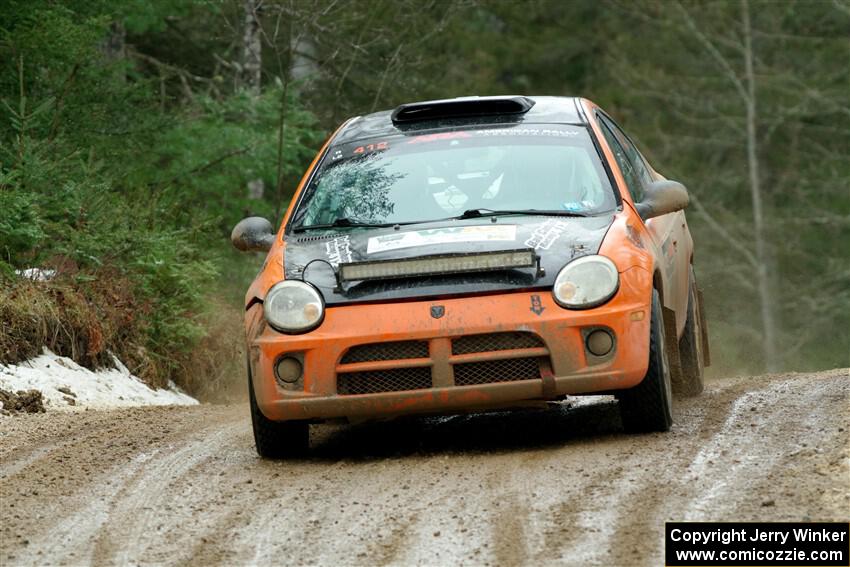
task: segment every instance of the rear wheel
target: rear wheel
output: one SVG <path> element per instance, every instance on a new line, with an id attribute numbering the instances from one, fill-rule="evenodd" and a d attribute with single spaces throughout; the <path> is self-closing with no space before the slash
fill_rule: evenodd
<path id="1" fill-rule="evenodd" d="M 302 421 L 287 421 L 281 422 L 270 420 L 264 416 L 257 403 L 251 378 L 250 367 L 248 373 L 248 383 L 251 414 L 254 438 L 257 452 L 261 457 L 271 459 L 281 459 L 305 454 L 309 445 L 309 423 Z"/>
<path id="2" fill-rule="evenodd" d="M 701 393 L 704 388 L 703 332 L 702 322 L 693 267 L 691 265 L 689 276 L 689 289 L 687 318 L 684 332 L 679 344 L 679 348 L 682 371 L 681 382 L 676 384 L 675 393 L 687 396 L 695 396 Z"/>
<path id="3" fill-rule="evenodd" d="M 622 421 L 625 430 L 631 432 L 668 431 L 672 424 L 672 396 L 670 371 L 665 346 L 664 325 L 660 298 L 657 291 L 653 290 L 652 295 L 650 336 L 649 345 L 649 362 L 646 375 L 638 385 L 627 390 L 622 390 L 617 393 Z"/>

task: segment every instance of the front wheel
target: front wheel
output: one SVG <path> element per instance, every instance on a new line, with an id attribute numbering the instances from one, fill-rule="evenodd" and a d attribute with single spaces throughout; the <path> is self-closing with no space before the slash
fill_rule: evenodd
<path id="1" fill-rule="evenodd" d="M 248 372 L 248 383 L 250 403 L 250 409 L 256 450 L 261 457 L 269 459 L 279 459 L 297 456 L 305 454 L 309 445 L 309 423 L 302 421 L 287 421 L 281 422 L 270 420 L 264 416 L 257 403 L 251 378 L 251 372 L 249 367 Z"/>
<path id="2" fill-rule="evenodd" d="M 672 395 L 670 370 L 665 345 L 665 334 L 661 303 L 658 291 L 652 290 L 651 323 L 649 346 L 649 362 L 646 375 L 637 386 L 617 393 L 622 421 L 625 430 L 629 432 L 641 432 L 668 431 L 672 424 Z"/>
<path id="3" fill-rule="evenodd" d="M 682 368 L 681 381 L 674 385 L 676 393 L 686 396 L 696 396 L 704 390 L 704 376 L 703 335 L 702 316 L 698 299 L 695 277 L 692 265 L 689 272 L 689 289 L 687 318 L 684 332 L 679 344 L 680 359 Z"/>

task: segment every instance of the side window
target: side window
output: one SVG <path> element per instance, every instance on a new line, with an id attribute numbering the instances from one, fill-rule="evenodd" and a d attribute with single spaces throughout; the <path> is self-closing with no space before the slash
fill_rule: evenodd
<path id="1" fill-rule="evenodd" d="M 637 149 L 620 128 L 604 115 L 597 115 L 603 125 L 603 133 L 614 151 L 618 163 L 623 171 L 629 170 L 629 175 L 624 174 L 631 194 L 635 202 L 641 201 L 644 196 L 644 185 L 652 182 L 652 177 L 649 170 Z"/>
<path id="2" fill-rule="evenodd" d="M 625 180 L 628 189 L 634 202 L 639 202 L 643 197 L 643 190 L 639 176 L 620 143 L 608 127 L 603 121 L 601 129 L 612 151 Z"/>
<path id="3" fill-rule="evenodd" d="M 643 182 L 648 184 L 652 181 L 652 177 L 643 157 L 628 137 L 616 123 L 605 117 L 606 122 L 608 122 L 614 134 L 620 142 L 630 160 L 634 165 L 639 175 Z"/>

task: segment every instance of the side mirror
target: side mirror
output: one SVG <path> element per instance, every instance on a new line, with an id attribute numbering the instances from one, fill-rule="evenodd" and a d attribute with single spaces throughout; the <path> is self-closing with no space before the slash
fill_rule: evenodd
<path id="1" fill-rule="evenodd" d="M 272 225 L 267 219 L 260 217 L 248 217 L 239 222 L 234 228 L 231 234 L 231 240 L 235 248 L 241 251 L 269 251 L 274 241 L 275 236 Z"/>
<path id="2" fill-rule="evenodd" d="M 658 180 L 651 183 L 646 189 L 645 195 L 642 201 L 636 204 L 637 211 L 644 220 L 681 210 L 687 207 L 689 203 L 689 197 L 686 189 L 681 183 L 670 180 Z"/>

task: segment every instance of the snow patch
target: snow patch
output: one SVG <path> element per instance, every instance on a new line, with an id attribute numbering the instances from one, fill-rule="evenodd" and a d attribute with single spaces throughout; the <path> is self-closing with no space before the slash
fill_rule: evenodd
<path id="1" fill-rule="evenodd" d="M 35 281 L 49 281 L 56 275 L 56 271 L 52 269 L 32 268 L 21 270 L 15 270 L 15 273 L 21 277 Z"/>
<path id="2" fill-rule="evenodd" d="M 153 389 L 134 376 L 117 358 L 113 357 L 115 368 L 92 371 L 79 365 L 69 358 L 59 356 L 45 348 L 42 355 L 18 365 L 0 365 L 0 389 L 12 391 L 35 389 L 42 392 L 46 409 L 67 408 L 72 405 L 78 407 L 106 408 L 151 405 L 197 405 L 198 401 L 180 390 L 174 383 L 170 382 L 167 389 Z"/>

